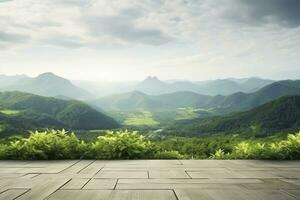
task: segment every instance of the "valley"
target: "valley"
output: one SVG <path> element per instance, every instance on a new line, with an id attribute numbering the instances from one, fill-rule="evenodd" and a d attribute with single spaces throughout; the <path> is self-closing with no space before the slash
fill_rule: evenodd
<path id="1" fill-rule="evenodd" d="M 38 131 L 38 135 L 53 129 L 65 130 L 69 132 L 74 132 L 76 137 L 75 141 L 80 140 L 90 143 L 96 142 L 98 137 L 104 137 L 112 131 L 128 137 L 133 137 L 125 135 L 136 132 L 152 141 L 156 146 L 157 156 L 164 158 L 196 158 L 201 159 L 221 156 L 225 158 L 228 153 L 234 153 L 235 149 L 244 142 L 255 146 L 261 143 L 268 145 L 283 142 L 289 134 L 298 132 L 300 127 L 300 80 L 288 80 L 272 81 L 255 78 L 227 80 L 240 84 L 239 88 L 249 88 L 237 92 L 233 89 L 229 91 L 236 93 L 225 95 L 218 92 L 216 96 L 198 93 L 194 90 L 198 83 L 189 84 L 184 83 L 186 90 L 173 91 L 167 90 L 162 90 L 162 84 L 170 86 L 181 85 L 181 81 L 170 83 L 161 81 L 155 77 L 149 77 L 127 92 L 100 97 L 92 93 L 87 99 L 86 92 L 76 93 L 84 90 L 75 85 L 70 81 L 51 73 L 46 73 L 34 78 L 25 78 L 25 80 L 38 81 L 41 87 L 48 83 L 47 90 L 55 92 L 42 95 L 39 90 L 20 87 L 19 91 L 12 91 L 2 88 L 0 95 L 0 137 L 4 144 L 15 140 L 14 138 L 32 137 L 33 132 Z M 228 87 L 224 80 L 209 81 L 209 85 L 213 85 L 210 90 L 214 90 L 216 84 L 223 90 Z M 22 84 L 24 79 L 19 77 L 9 77 L 12 85 Z M 64 94 L 65 86 L 70 91 Z M 254 86 L 256 91 L 250 92 Z M 201 82 L 199 88 L 204 87 Z M 74 93 L 80 95 L 75 98 Z M 253 85 L 257 80 L 259 84 Z M 7 75 L 3 81 L 9 78 Z M 138 87 L 141 91 L 136 90 Z"/>
<path id="2" fill-rule="evenodd" d="M 295 200 L 300 199 L 300 0 L 113 0 L 0 0 L 0 200 Z"/>
<path id="3" fill-rule="evenodd" d="M 297 120 L 299 107 L 300 84 L 298 80 L 290 80 L 272 81 L 258 78 L 228 79 L 188 84 L 182 81 L 164 82 L 155 77 L 149 77 L 132 87 L 132 91 L 98 98 L 92 93 L 87 100 L 86 92 L 68 80 L 51 73 L 45 73 L 33 78 L 25 76 L 2 76 L 1 82 L 7 81 L 0 94 L 0 111 L 2 131 L 9 133 L 38 129 L 51 128 L 81 131 L 115 129 L 141 130 L 146 135 L 152 134 L 158 131 L 162 135 L 178 135 L 193 136 L 226 133 L 251 135 L 269 135 L 275 132 L 296 131 L 300 124 Z M 217 89 L 227 92 L 230 86 L 235 85 L 225 97 L 221 91 L 214 96 L 194 92 L 196 87 L 200 92 L 204 84 L 208 92 Z M 49 92 L 43 96 L 40 91 L 46 84 Z M 23 92 L 8 92 L 14 87 Z M 175 84 L 178 91 L 162 88 L 173 88 Z M 76 94 L 79 100 L 69 94 Z M 26 85 L 26 87 L 18 87 L 18 85 Z M 234 89 L 238 85 L 241 90 Z M 35 83 L 30 86 L 29 82 Z M 224 84 L 229 82 L 234 84 Z"/>

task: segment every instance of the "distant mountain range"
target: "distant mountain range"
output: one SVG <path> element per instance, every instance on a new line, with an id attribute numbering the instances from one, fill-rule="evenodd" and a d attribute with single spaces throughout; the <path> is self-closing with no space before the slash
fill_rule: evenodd
<path id="1" fill-rule="evenodd" d="M 174 81 L 163 81 L 159 80 L 156 76 L 149 76 L 144 80 L 140 82 L 107 82 L 77 81 L 73 81 L 74 84 L 88 91 L 93 94 L 97 97 L 102 97 L 111 95 L 115 94 L 126 93 L 134 91 L 138 91 L 144 93 L 148 95 L 158 95 L 177 92 L 180 91 L 187 91 L 205 95 L 227 95 L 232 94 L 238 92 L 243 92 L 248 93 L 256 91 L 265 86 L 274 82 L 273 80 L 270 80 L 252 77 L 253 78 L 233 79 L 234 78 L 205 81 L 201 81 L 195 82 L 178 80 Z"/>
<path id="2" fill-rule="evenodd" d="M 7 76 L 1 75 L 0 80 L 1 85 L 0 87 L 0 91 L 19 91 L 31 93 L 43 96 L 55 97 L 56 96 L 63 96 L 68 98 L 77 99 L 84 99 L 91 98 L 91 94 L 83 89 L 76 86 L 66 79 L 58 76 L 50 72 L 40 74 L 40 75 L 34 78 L 31 78 L 24 75 L 11 76 Z"/>
<path id="3" fill-rule="evenodd" d="M 109 82 L 101 81 L 103 82 L 83 81 L 70 81 L 66 79 L 49 72 L 38 75 L 40 76 L 32 78 L 25 75 L 18 75 L 12 76 L 0 75 L 0 91 L 22 91 L 44 96 L 58 97 L 65 99 L 78 99 L 82 100 L 87 99 L 92 99 L 95 97 L 102 97 L 114 94 L 138 91 L 150 95 L 158 95 L 186 91 L 192 92 L 204 95 L 208 95 L 212 96 L 217 95 L 229 95 L 238 92 L 250 93 L 256 91 L 265 86 L 274 82 L 273 80 L 262 79 L 253 77 L 251 78 L 236 79 L 232 78 L 207 81 L 194 82 L 186 81 L 173 81 L 171 82 L 159 80 L 156 76 L 151 77 L 151 76 L 140 82 Z"/>
<path id="4" fill-rule="evenodd" d="M 90 104 L 106 110 L 151 110 L 149 111 L 161 110 L 174 109 L 182 107 L 198 107 L 217 110 L 221 113 L 226 113 L 234 111 L 241 111 L 250 109 L 256 107 L 280 97 L 288 95 L 300 95 L 300 81 L 295 81 L 287 80 L 285 81 L 278 81 L 264 87 L 253 93 L 244 93 L 240 92 L 225 96 L 220 95 L 214 96 L 202 95 L 197 93 L 185 91 L 170 93 L 171 94 L 155 95 L 150 95 L 137 91 L 105 97 L 89 102 Z"/>
<path id="5" fill-rule="evenodd" d="M 108 111 L 112 110 L 117 111 L 135 111 L 140 110 L 159 111 L 170 110 L 182 107 L 197 107 L 207 104 L 212 97 L 191 92 L 186 91 L 160 95 L 155 96 L 153 95 L 148 95 L 144 93 L 137 91 L 126 93 L 108 96 L 99 99 L 88 102 L 90 104 L 97 107 Z"/>
<path id="6" fill-rule="evenodd" d="M 265 86 L 274 82 L 273 80 L 269 80 L 257 78 L 233 79 L 221 79 L 209 81 L 194 82 L 184 81 L 177 81 L 170 83 L 164 82 L 160 80 L 156 77 L 150 77 L 141 82 L 136 85 L 135 90 L 151 95 L 157 95 L 175 92 L 180 91 L 189 91 L 205 95 L 227 95 L 232 94 L 238 92 L 243 92 L 247 93 L 249 92 L 253 92 Z"/>
<path id="7" fill-rule="evenodd" d="M 212 98 L 206 106 L 206 107 L 215 108 L 226 111 L 226 112 L 247 110 L 256 107 L 273 100 L 280 97 L 284 96 L 293 95 L 300 95 L 300 80 L 286 80 L 282 81 L 278 81 L 264 87 L 257 91 L 253 93 L 244 93 L 240 92 L 227 96 L 221 96 L 219 95 Z"/>
<path id="8" fill-rule="evenodd" d="M 85 104 L 79 101 L 73 100 L 62 100 L 50 97 L 44 97 L 28 93 L 18 92 L 0 92 L 0 125 L 1 129 L 10 130 L 27 130 L 39 128 L 61 128 L 81 130 L 102 129 L 110 129 L 119 127 L 118 123 L 111 118 Z"/>
<path id="9" fill-rule="evenodd" d="M 202 118 L 179 122 L 168 128 L 167 132 L 175 132 L 179 134 L 188 135 L 193 135 L 217 133 L 225 132 L 232 133 L 252 134 L 256 136 L 263 136 L 272 133 L 288 129 L 296 131 L 300 126 L 300 96 L 285 96 L 245 112 L 235 113 L 225 116 L 220 116 L 208 118 Z"/>

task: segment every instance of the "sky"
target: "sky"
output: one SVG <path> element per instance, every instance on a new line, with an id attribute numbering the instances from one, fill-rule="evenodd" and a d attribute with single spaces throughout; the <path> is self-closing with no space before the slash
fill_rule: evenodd
<path id="1" fill-rule="evenodd" d="M 0 0 L 0 74 L 24 74 L 35 76 L 41 73 L 50 71 L 70 79 L 87 80 L 141 80 L 150 75 L 155 75 L 162 79 L 175 79 L 202 80 L 232 77 L 245 77 L 256 76 L 275 79 L 300 79 L 300 0 L 294 0 L 122 0 Z"/>

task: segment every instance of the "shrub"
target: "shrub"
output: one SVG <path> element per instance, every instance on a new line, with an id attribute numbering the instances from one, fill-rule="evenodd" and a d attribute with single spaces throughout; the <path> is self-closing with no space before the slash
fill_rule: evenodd
<path id="1" fill-rule="evenodd" d="M 278 145 L 281 151 L 281 154 L 285 156 L 283 157 L 286 159 L 300 159 L 300 133 L 293 135 L 292 134 L 288 135 L 288 136 L 287 140 L 281 141 Z"/>
<path id="2" fill-rule="evenodd" d="M 92 157 L 99 159 L 132 159 L 149 158 L 153 158 L 155 154 L 157 149 L 153 143 L 149 140 L 143 136 L 136 133 L 138 132 L 130 132 L 126 131 L 119 131 L 115 133 L 113 132 L 109 132 L 104 136 L 99 136 L 96 141 L 92 143 Z"/>
<path id="3" fill-rule="evenodd" d="M 177 151 L 160 151 L 156 153 L 155 158 L 156 159 L 181 159 L 186 158 Z"/>
<path id="4" fill-rule="evenodd" d="M 18 137 L 12 138 L 7 143 L 0 143 L 0 159 L 78 159 L 83 158 L 104 159 L 174 159 L 193 158 L 193 155 L 200 156 L 207 156 L 202 158 L 207 158 L 209 154 L 211 159 L 290 159 L 300 159 L 300 133 L 288 135 L 287 139 L 271 141 L 267 140 L 250 140 L 242 141 L 237 143 L 235 139 L 231 147 L 227 144 L 220 147 L 219 142 L 215 146 L 214 140 L 210 138 L 208 143 L 203 144 L 201 140 L 193 138 L 189 139 L 174 138 L 170 140 L 153 142 L 136 132 L 125 131 L 111 132 L 107 132 L 105 136 L 100 136 L 95 140 L 91 142 L 85 142 L 77 138 L 74 133 L 69 133 L 63 130 L 47 130 L 42 132 L 32 132 L 28 138 L 22 138 Z M 204 153 L 206 147 L 210 147 L 209 151 Z"/>
<path id="5" fill-rule="evenodd" d="M 217 150 L 216 150 L 214 154 L 211 154 L 210 158 L 213 159 L 221 160 L 222 159 L 226 159 L 230 158 L 230 154 L 229 153 L 225 153 L 224 151 L 225 150 L 219 149 Z"/>
<path id="6" fill-rule="evenodd" d="M 30 134 L 29 138 L 12 141 L 10 143 L 8 146 L 8 157 L 14 159 L 71 159 L 80 158 L 82 154 L 84 154 L 83 150 L 85 145 L 84 143 L 79 141 L 77 137 L 73 133 L 69 134 L 64 130 L 60 131 L 54 130 L 48 130 L 43 132 L 35 132 Z"/>
<path id="7" fill-rule="evenodd" d="M 280 160 L 287 159 L 291 160 L 300 159 L 300 133 L 296 134 L 289 134 L 286 140 L 276 142 L 268 143 L 269 144 L 264 143 L 246 142 L 244 141 L 236 145 L 232 153 L 226 156 L 222 150 L 218 150 L 215 154 L 210 157 L 213 159 L 223 159 L 225 155 L 225 157 L 236 159 L 275 159 Z"/>
<path id="8" fill-rule="evenodd" d="M 0 159 L 5 159 L 7 155 L 7 145 L 3 144 L 0 144 Z"/>

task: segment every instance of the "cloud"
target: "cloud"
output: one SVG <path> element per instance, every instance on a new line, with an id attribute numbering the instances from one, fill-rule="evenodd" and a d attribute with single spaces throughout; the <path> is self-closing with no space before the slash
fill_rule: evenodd
<path id="1" fill-rule="evenodd" d="M 14 1 L 12 0 L 0 0 L 0 3 L 5 2 Z"/>
<path id="2" fill-rule="evenodd" d="M 78 48 L 83 47 L 87 45 L 85 41 L 82 38 L 74 36 L 60 35 L 54 35 L 56 36 L 51 36 L 46 38 L 43 42 L 49 45 L 61 47 L 68 48 Z"/>
<path id="3" fill-rule="evenodd" d="M 172 38 L 166 34 L 161 30 L 157 28 L 151 27 L 144 27 L 136 25 L 133 18 L 123 15 L 118 15 L 114 16 L 101 16 L 97 17 L 95 16 L 90 16 L 84 20 L 89 30 L 91 35 L 97 37 L 109 36 L 127 43 L 138 43 L 150 45 L 159 45 L 164 44 L 172 40 Z"/>
<path id="4" fill-rule="evenodd" d="M 223 73 L 220 67 L 242 66 L 253 72 L 260 71 L 253 68 L 270 66 L 279 68 L 283 66 L 291 69 L 299 66 L 300 39 L 299 0 L 157 0 L 45 0 L 41 1 L 31 0 L 0 0 L 0 25 L 3 29 L 0 33 L 0 48 L 5 50 L 0 52 L 0 58 L 12 55 L 24 56 L 24 61 L 32 61 L 36 65 L 42 65 L 46 62 L 39 56 L 35 56 L 39 53 L 48 57 L 54 56 L 46 64 L 61 66 L 71 63 L 77 66 L 81 65 L 102 66 L 112 67 L 121 66 L 130 66 L 141 69 L 163 69 L 168 73 L 169 67 L 176 67 L 175 73 L 184 73 L 199 76 L 202 70 L 207 68 L 210 74 L 218 67 L 219 72 Z M 15 56 L 6 58 L 8 64 L 16 61 Z M 63 63 L 59 65 L 58 56 Z M 17 60 L 23 65 L 22 59 Z M 103 58 L 99 59 L 100 54 Z"/>
<path id="5" fill-rule="evenodd" d="M 6 32 L 0 31 L 0 50 L 4 50 L 21 45 L 21 44 L 23 45 L 31 39 L 30 36 L 25 35 L 16 33 Z"/>
<path id="6" fill-rule="evenodd" d="M 0 30 L 0 42 L 11 43 L 22 43 L 27 41 L 31 38 L 29 36 L 21 34 L 14 33 L 2 32 Z"/>
<path id="7" fill-rule="evenodd" d="M 31 37 L 35 45 L 45 46 L 49 45 L 70 48 L 76 48 L 84 46 L 94 48 L 92 47 L 107 46 L 113 44 L 117 46 L 125 46 L 146 45 L 154 46 L 161 45 L 171 42 L 174 38 L 165 31 L 162 26 L 149 22 L 149 15 L 154 14 L 155 8 L 159 2 L 157 1 L 145 1 L 143 2 L 137 1 L 117 0 L 113 2 L 106 0 L 49 0 L 38 2 L 31 0 L 20 1 L 16 0 L 11 3 L 0 7 L 0 25 L 10 31 L 18 33 L 22 33 L 23 38 L 19 39 L 25 39 L 25 36 Z M 14 9 L 14 14 L 8 11 Z M 53 12 L 47 12 L 50 8 Z"/>
<path id="8" fill-rule="evenodd" d="M 234 1 L 229 1 L 230 3 L 225 13 L 224 13 L 226 17 L 230 18 L 231 20 L 240 22 L 245 23 L 251 25 L 260 25 L 267 24 L 271 23 L 290 28 L 292 28 L 300 26 L 300 0 L 232 0 Z"/>
<path id="9" fill-rule="evenodd" d="M 62 25 L 61 23 L 54 21 L 49 20 L 45 20 L 43 21 L 34 21 L 29 25 L 32 25 L 40 28 L 49 27 L 61 27 Z"/>

